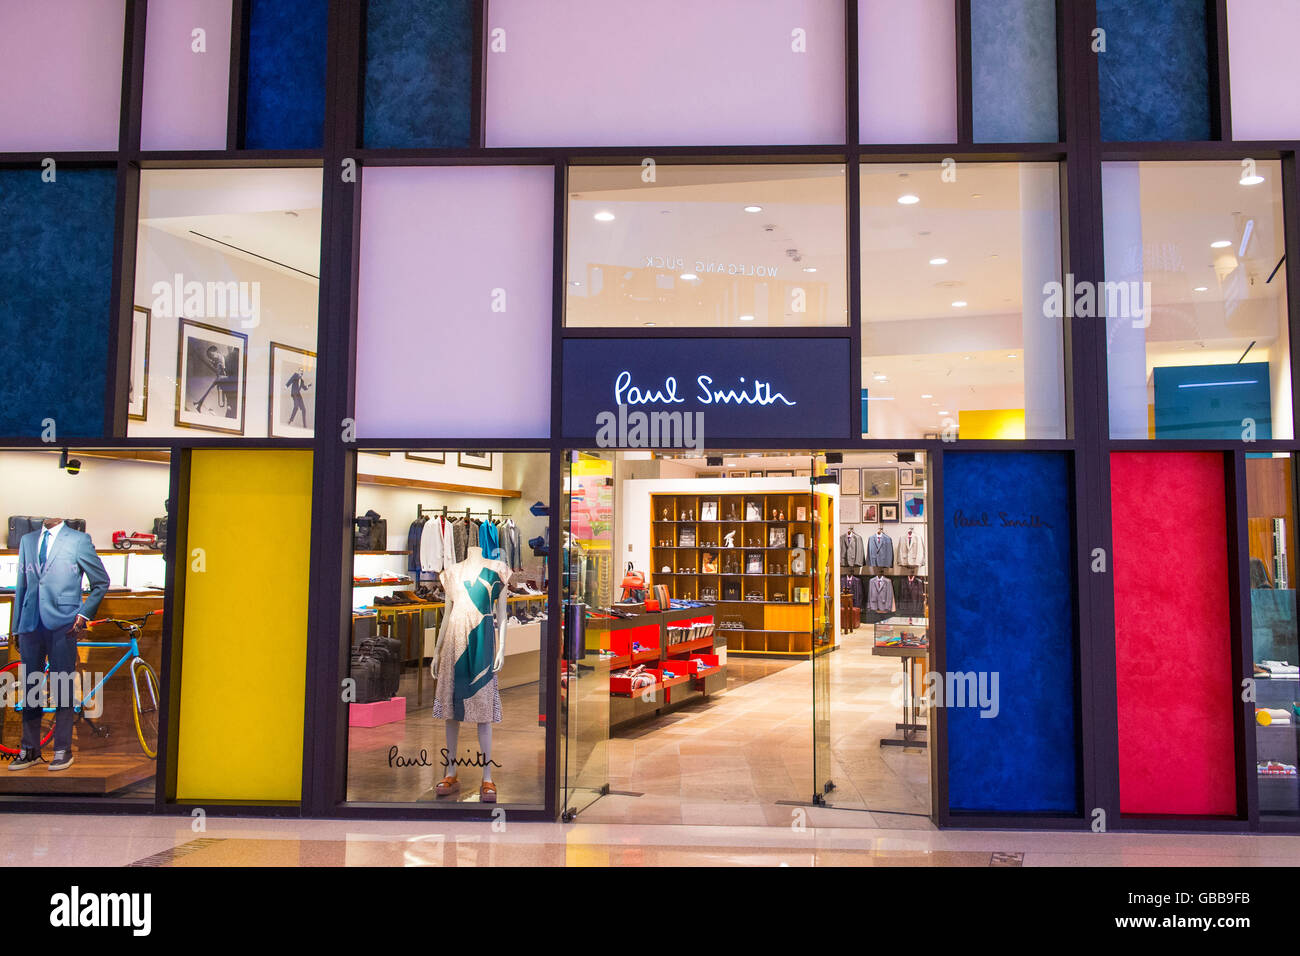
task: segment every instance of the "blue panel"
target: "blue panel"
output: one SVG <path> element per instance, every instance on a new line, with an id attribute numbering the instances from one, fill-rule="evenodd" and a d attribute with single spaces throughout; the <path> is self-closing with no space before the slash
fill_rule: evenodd
<path id="1" fill-rule="evenodd" d="M 1079 732 L 1077 724 L 1072 542 L 1067 455 L 1060 453 L 951 453 L 943 455 L 944 572 L 946 664 L 949 675 L 974 672 L 998 707 L 993 717 L 993 707 L 956 706 L 948 699 L 949 807 L 955 811 L 1079 813 L 1078 782 Z"/>
<path id="2" fill-rule="evenodd" d="M 40 170 L 0 170 L 0 338 L 3 342 L 6 374 L 0 378 L 0 435 L 30 437 L 42 434 L 42 418 L 54 418 L 57 436 L 102 436 L 110 317 L 116 177 L 114 169 L 58 169 L 55 182 L 43 183 Z"/>
<path id="3" fill-rule="evenodd" d="M 1255 439 L 1271 439 L 1271 397 L 1269 364 L 1264 362 L 1242 364 L 1169 367 L 1154 367 L 1154 421 L 1156 438 L 1222 439 L 1237 442 L 1243 439 L 1244 419 L 1255 421 Z"/>
<path id="4" fill-rule="evenodd" d="M 364 142 L 368 148 L 432 148 L 470 145 L 472 93 L 473 5 L 471 0 L 370 0 L 367 6 L 366 35 Z"/>
<path id="5" fill-rule="evenodd" d="M 1105 31 L 1106 51 L 1098 54 L 1102 139 L 1108 141 L 1197 141 L 1210 139 L 1209 70 L 1205 0 L 1097 0 L 1098 26 Z"/>
<path id="6" fill-rule="evenodd" d="M 563 436 L 584 439 L 598 435 L 598 415 L 626 406 L 628 411 L 702 413 L 705 441 L 714 436 L 733 438 L 771 437 L 797 439 L 815 431 L 818 435 L 850 437 L 849 354 L 847 339 L 782 339 L 776 349 L 771 339 L 711 339 L 570 339 L 565 341 L 563 355 Z"/>
<path id="7" fill-rule="evenodd" d="M 1055 142 L 1059 139 L 1055 0 L 971 0 L 973 132 L 975 142 Z"/>
<path id="8" fill-rule="evenodd" d="M 250 11 L 244 147 L 251 149 L 318 149 L 323 146 L 328 0 L 252 0 Z"/>

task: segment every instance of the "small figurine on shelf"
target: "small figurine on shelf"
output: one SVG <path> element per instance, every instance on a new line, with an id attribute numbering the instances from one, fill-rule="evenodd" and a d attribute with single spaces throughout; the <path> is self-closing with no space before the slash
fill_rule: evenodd
<path id="1" fill-rule="evenodd" d="M 736 548 L 735 539 L 737 532 L 733 530 L 724 535 L 724 547 L 729 548 Z"/>
<path id="2" fill-rule="evenodd" d="M 777 520 L 778 514 L 777 509 L 773 508 L 771 515 L 771 520 Z"/>
<path id="3" fill-rule="evenodd" d="M 783 510 L 779 512 L 779 516 L 778 520 L 780 520 L 784 521 L 785 519 L 785 515 Z"/>
<path id="4" fill-rule="evenodd" d="M 662 520 L 666 521 L 670 521 L 669 515 L 669 511 L 666 507 L 662 511 Z"/>

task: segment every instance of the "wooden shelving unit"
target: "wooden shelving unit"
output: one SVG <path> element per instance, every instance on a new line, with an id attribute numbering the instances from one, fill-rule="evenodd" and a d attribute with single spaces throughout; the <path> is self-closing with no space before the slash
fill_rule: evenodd
<path id="1" fill-rule="evenodd" d="M 667 585 L 673 598 L 716 603 L 718 635 L 725 637 L 729 654 L 805 657 L 812 654 L 812 591 L 815 556 L 812 548 L 814 511 L 811 493 L 651 494 L 651 582 Z M 801 573 L 793 573 L 798 549 L 804 553 Z M 723 627 L 728 620 L 740 623 L 738 628 Z M 795 547 L 800 535 L 804 544 L 801 549 Z M 717 517 L 702 518 L 706 510 Z M 726 547 L 729 533 L 734 546 Z"/>

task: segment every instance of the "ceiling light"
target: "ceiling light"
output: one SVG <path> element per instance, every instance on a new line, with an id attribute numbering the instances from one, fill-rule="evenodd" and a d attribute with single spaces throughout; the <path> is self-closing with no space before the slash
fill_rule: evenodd
<path id="1" fill-rule="evenodd" d="M 897 201 L 899 204 L 908 205 L 916 204 L 920 201 L 918 196 L 908 193 L 910 194 L 905 194 L 899 197 Z"/>
<path id="2" fill-rule="evenodd" d="M 814 267 L 805 267 L 801 270 L 807 273 L 814 273 L 818 270 Z"/>
<path id="3" fill-rule="evenodd" d="M 962 308 L 966 307 L 968 303 L 964 300 L 958 300 L 951 303 L 953 307 L 958 308 Z"/>
<path id="4" fill-rule="evenodd" d="M 655 327 L 656 323 L 652 322 L 646 322 L 642 324 L 646 327 Z"/>
<path id="5" fill-rule="evenodd" d="M 1232 242 L 1228 240 L 1219 240 L 1211 243 L 1211 248 L 1226 248 L 1231 246 Z"/>
<path id="6" fill-rule="evenodd" d="M 1194 292 L 1202 293 L 1208 291 L 1208 288 L 1204 286 L 1198 286 L 1193 289 Z"/>
<path id="7" fill-rule="evenodd" d="M 873 376 L 874 380 L 879 381 L 887 381 L 888 377 L 882 374 L 878 374 Z"/>
<path id="8" fill-rule="evenodd" d="M 756 205 L 751 204 L 743 207 L 745 212 L 750 213 L 757 213 L 762 211 L 763 207 Z"/>
<path id="9" fill-rule="evenodd" d="M 1245 186 L 1250 186 L 1259 184 L 1264 182 L 1264 177 L 1260 175 L 1256 174 L 1251 175 L 1243 174 L 1242 178 L 1239 180 L 1239 184 Z"/>
<path id="10" fill-rule="evenodd" d="M 1007 355 L 1008 359 L 1013 359 L 1017 358 L 1017 355 L 1013 353 Z"/>
<path id="11" fill-rule="evenodd" d="M 930 399 L 933 397 L 932 394 L 922 394 L 921 397 L 923 399 Z"/>
<path id="12" fill-rule="evenodd" d="M 1238 255 L 1239 258 L 1245 258 L 1253 232 L 1254 226 L 1254 219 L 1248 219 L 1244 227 L 1241 241 L 1239 246 Z"/>
<path id="13" fill-rule="evenodd" d="M 601 211 L 596 213 L 595 213 L 593 218 L 597 221 L 602 222 L 607 222 L 615 220 L 615 216 L 612 212 L 606 211 Z"/>
<path id="14" fill-rule="evenodd" d="M 699 277 L 696 273 L 690 272 L 680 274 L 679 278 L 686 281 L 695 281 L 699 279 Z"/>
<path id="15" fill-rule="evenodd" d="M 947 258 L 939 257 L 929 259 L 929 264 L 933 266 L 940 266 L 948 264 L 949 260 Z"/>
<path id="16" fill-rule="evenodd" d="M 938 414 L 941 415 L 950 415 L 951 413 L 950 411 L 946 410 L 940 410 Z"/>
<path id="17" fill-rule="evenodd" d="M 750 314 L 745 314 L 738 317 L 739 321 L 754 321 L 754 316 Z"/>

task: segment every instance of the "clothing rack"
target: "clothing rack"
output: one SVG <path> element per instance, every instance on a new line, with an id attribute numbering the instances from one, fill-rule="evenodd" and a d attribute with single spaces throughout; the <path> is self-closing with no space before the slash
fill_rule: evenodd
<path id="1" fill-rule="evenodd" d="M 446 506 L 436 506 L 432 508 L 427 508 L 421 504 L 417 504 L 417 521 L 427 516 L 438 515 L 445 518 L 449 517 L 458 518 L 485 517 L 490 521 L 498 519 L 510 519 L 510 514 L 489 509 L 485 512 L 476 511 L 466 508 L 462 514 L 459 510 L 453 512 Z"/>

